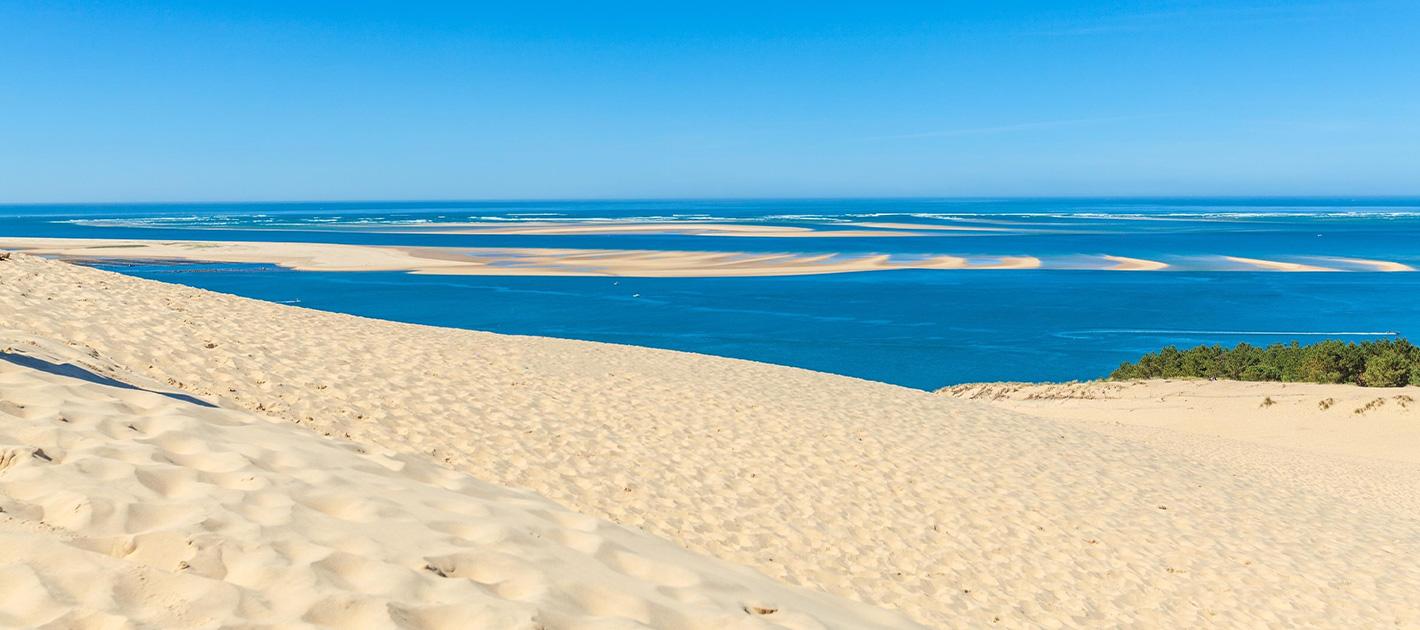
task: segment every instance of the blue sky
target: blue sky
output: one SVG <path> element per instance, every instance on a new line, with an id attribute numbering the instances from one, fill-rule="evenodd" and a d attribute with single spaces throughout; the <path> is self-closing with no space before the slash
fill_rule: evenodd
<path id="1" fill-rule="evenodd" d="M 1409 1 L 1307 2 L 811 2 L 603 3 L 191 2 L 0 2 L 0 202 L 363 199 L 1104 195 L 1420 195 L 1420 3 Z"/>

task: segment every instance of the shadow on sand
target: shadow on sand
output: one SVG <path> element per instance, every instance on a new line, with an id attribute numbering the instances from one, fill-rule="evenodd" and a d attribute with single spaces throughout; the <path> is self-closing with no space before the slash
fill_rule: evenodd
<path id="1" fill-rule="evenodd" d="M 101 375 L 69 363 L 59 364 L 22 354 L 7 352 L 0 352 L 0 359 L 21 366 L 56 375 L 78 379 L 97 384 L 152 393 L 205 407 L 216 407 L 211 403 L 189 395 L 145 389 L 131 384 Z"/>

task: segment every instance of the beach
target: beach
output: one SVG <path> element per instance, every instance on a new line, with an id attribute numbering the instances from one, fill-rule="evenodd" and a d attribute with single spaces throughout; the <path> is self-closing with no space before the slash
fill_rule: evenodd
<path id="1" fill-rule="evenodd" d="M 6 592 L 24 594 L 15 623 L 145 618 L 160 625 L 200 625 L 208 621 L 408 624 L 432 628 L 455 619 L 486 619 L 489 626 L 648 627 L 869 627 L 1259 626 L 1404 627 L 1420 624 L 1420 574 L 1410 560 L 1420 552 L 1420 523 L 1412 506 L 1384 504 L 1416 479 L 1402 468 L 1356 469 L 1368 492 L 1324 491 L 1288 475 L 1240 475 L 1277 461 L 1304 470 L 1320 446 L 1302 441 L 1258 455 L 1241 446 L 1225 461 L 1203 456 L 1213 443 L 1266 445 L 1256 436 L 1173 431 L 1167 444 L 997 400 L 967 399 L 781 366 L 654 349 L 403 324 L 303 309 L 130 277 L 21 254 L 0 263 L 4 343 L 25 360 L 1 362 L 9 467 L 0 473 L 7 541 Z M 36 361 L 84 367 L 126 387 L 39 371 Z M 1326 457 L 1366 455 L 1364 440 Z M 1278 404 L 1312 405 L 1311 393 Z"/>

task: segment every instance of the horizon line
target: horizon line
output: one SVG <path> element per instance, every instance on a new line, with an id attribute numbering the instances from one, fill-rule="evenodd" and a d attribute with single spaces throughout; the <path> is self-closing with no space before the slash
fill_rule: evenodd
<path id="1" fill-rule="evenodd" d="M 182 205 L 303 204 L 342 203 L 436 203 L 440 204 L 469 203 L 600 202 L 644 202 L 783 201 L 844 201 L 877 200 L 928 201 L 1059 200 L 1164 200 L 1173 199 L 1196 200 L 1210 199 L 1237 200 L 1420 200 L 1420 192 L 1396 194 L 1133 194 L 1111 195 L 922 195 L 760 196 L 652 196 L 644 197 L 598 196 L 578 197 L 393 198 L 234 199 L 151 200 L 124 201 L 120 200 L 92 201 L 75 200 L 55 201 L 0 201 L 0 207 L 91 205 Z"/>

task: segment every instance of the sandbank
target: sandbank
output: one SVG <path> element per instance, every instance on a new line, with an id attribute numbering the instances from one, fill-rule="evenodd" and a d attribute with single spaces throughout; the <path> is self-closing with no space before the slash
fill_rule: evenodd
<path id="1" fill-rule="evenodd" d="M 1400 262 L 1369 259 L 1347 258 L 1331 258 L 1330 260 L 1363 267 L 1370 271 L 1389 272 L 1412 272 L 1417 270 L 1414 267 Z"/>
<path id="2" fill-rule="evenodd" d="M 1259 270 L 1287 272 L 1335 272 L 1341 270 L 1333 268 L 1290 262 L 1231 256 L 1225 256 L 1224 260 L 1249 266 Z"/>
<path id="3" fill-rule="evenodd" d="M 1121 271 L 1155 271 L 1169 268 L 1169 264 L 1158 261 L 1111 255 L 1103 255 L 1102 258 L 1115 264 L 1109 268 L 1110 270 Z"/>
<path id="4" fill-rule="evenodd" d="M 88 260 L 170 260 L 272 264 L 303 271 L 400 271 L 419 274 L 529 276 L 731 277 L 805 275 L 914 269 L 1016 269 L 1040 267 L 1040 260 L 1020 255 L 975 261 L 957 256 L 896 257 L 877 254 L 819 254 L 522 248 L 450 248 L 244 241 L 166 241 L 156 240 L 24 238 L 0 238 L 0 247 L 38 254 Z"/>

